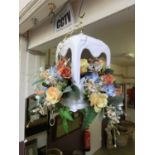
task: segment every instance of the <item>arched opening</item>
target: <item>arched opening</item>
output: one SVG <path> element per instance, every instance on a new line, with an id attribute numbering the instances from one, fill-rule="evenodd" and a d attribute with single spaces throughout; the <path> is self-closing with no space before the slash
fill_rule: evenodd
<path id="1" fill-rule="evenodd" d="M 103 53 L 101 53 L 98 57 L 94 57 L 89 50 L 90 49 L 84 49 L 81 54 L 81 59 L 88 59 L 86 60 L 91 59 L 101 59 L 105 61 L 106 61 L 106 55 Z"/>
<path id="2" fill-rule="evenodd" d="M 67 51 L 65 56 L 62 56 L 59 52 L 58 56 L 58 60 L 65 58 L 66 59 L 70 62 L 68 63 L 71 63 L 72 57 L 71 49 L 69 48 Z"/>

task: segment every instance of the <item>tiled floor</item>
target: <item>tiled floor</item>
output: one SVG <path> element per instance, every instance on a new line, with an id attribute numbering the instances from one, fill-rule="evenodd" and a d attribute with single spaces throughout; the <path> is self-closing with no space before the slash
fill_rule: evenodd
<path id="1" fill-rule="evenodd" d="M 94 155 L 135 155 L 135 143 L 133 141 L 129 141 L 127 146 L 121 147 L 115 148 L 117 149 L 112 149 L 108 150 L 104 148 L 105 149 L 101 149 L 97 151 Z"/>

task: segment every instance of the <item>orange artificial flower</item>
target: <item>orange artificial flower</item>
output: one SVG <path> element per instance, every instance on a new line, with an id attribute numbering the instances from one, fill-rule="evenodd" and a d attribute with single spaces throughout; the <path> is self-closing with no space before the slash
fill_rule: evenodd
<path id="1" fill-rule="evenodd" d="M 107 74 L 103 75 L 101 79 L 102 79 L 105 84 L 113 84 L 113 83 L 115 80 L 114 76 L 111 74 Z"/>
<path id="2" fill-rule="evenodd" d="M 52 104 L 55 104 L 59 102 L 63 93 L 56 87 L 49 87 L 47 91 L 46 92 L 46 100 Z"/>
<path id="3" fill-rule="evenodd" d="M 36 93 L 34 94 L 40 95 L 45 93 L 45 91 L 43 90 L 38 90 L 34 92 Z"/>
<path id="4" fill-rule="evenodd" d="M 57 70 L 59 70 L 63 67 L 65 66 L 65 61 L 66 63 L 65 59 L 60 59 L 62 60 L 58 61 L 57 66 L 56 64 Z"/>
<path id="5" fill-rule="evenodd" d="M 58 71 L 60 75 L 64 78 L 69 79 L 71 78 L 71 68 L 69 67 L 63 67 Z"/>

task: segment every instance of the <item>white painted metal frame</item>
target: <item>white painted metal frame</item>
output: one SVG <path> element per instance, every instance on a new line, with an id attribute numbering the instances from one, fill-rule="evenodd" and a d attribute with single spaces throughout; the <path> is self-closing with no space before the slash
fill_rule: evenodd
<path id="1" fill-rule="evenodd" d="M 111 55 L 109 47 L 102 41 L 86 35 L 82 33 L 80 34 L 79 34 L 72 36 L 66 40 L 64 41 L 59 43 L 57 48 L 56 55 L 56 63 L 58 60 L 58 56 L 60 55 L 64 57 L 67 55 L 68 50 L 72 51 L 71 52 L 72 57 L 71 68 L 73 81 L 75 81 L 75 83 L 80 89 L 80 63 L 81 55 L 84 49 L 87 49 L 91 53 L 94 58 L 99 57 L 103 52 L 106 56 L 106 67 L 110 67 L 111 59 Z"/>
<path id="2" fill-rule="evenodd" d="M 81 91 L 82 87 L 80 83 L 80 61 L 82 53 L 85 49 L 89 50 L 89 51 L 94 58 L 99 57 L 103 52 L 106 56 L 106 66 L 109 67 L 110 67 L 111 56 L 109 47 L 103 42 L 102 41 L 86 35 L 82 33 L 80 34 L 79 34 L 72 36 L 69 38 L 59 43 L 57 47 L 56 54 L 56 62 L 58 61 L 59 57 L 60 56 L 61 56 L 65 57 L 70 49 L 71 53 L 71 66 L 72 78 L 75 83 L 74 84 L 78 86 Z M 81 92 L 80 99 L 78 100 L 72 100 L 69 98 L 64 101 L 64 104 L 70 108 L 70 110 L 74 112 L 78 110 L 78 109 L 82 109 L 86 107 L 87 105 L 84 100 L 83 97 L 82 90 Z"/>

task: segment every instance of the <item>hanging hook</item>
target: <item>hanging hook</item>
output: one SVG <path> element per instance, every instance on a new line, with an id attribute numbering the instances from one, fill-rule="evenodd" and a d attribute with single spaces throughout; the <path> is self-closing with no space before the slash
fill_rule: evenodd
<path id="1" fill-rule="evenodd" d="M 50 126 L 54 126 L 55 122 L 55 117 L 53 111 L 54 110 L 51 110 L 49 122 Z"/>
<path id="2" fill-rule="evenodd" d="M 81 13 L 82 7 L 84 3 L 84 0 L 81 0 L 80 4 L 79 13 L 79 18 L 81 19 L 79 23 L 79 26 L 83 24 L 81 23 L 83 23 L 82 20 L 84 18 L 85 14 L 85 11 L 82 15 Z M 81 33 L 83 33 L 82 28 L 83 30 L 83 25 L 81 28 L 80 34 Z"/>
<path id="3" fill-rule="evenodd" d="M 53 17 L 55 17 L 55 13 L 56 7 L 55 3 L 53 3 L 52 1 L 48 3 L 48 7 L 50 11 L 48 16 L 51 18 L 51 24 L 52 22 Z"/>
<path id="4" fill-rule="evenodd" d="M 82 18 L 85 16 L 85 11 L 82 15 L 81 12 L 81 11 L 83 4 L 84 0 L 81 0 L 79 11 L 79 17 Z"/>
<path id="5" fill-rule="evenodd" d="M 76 29 L 75 28 L 71 29 L 71 31 L 66 34 L 62 42 L 69 38 L 76 30 L 77 29 L 79 28 L 82 23 L 82 21 L 81 21 L 84 17 L 85 15 L 85 11 L 82 15 L 81 12 L 81 11 L 84 1 L 85 0 L 81 0 L 80 3 L 79 12 L 78 16 L 81 20 L 80 20 L 79 24 L 75 25 Z M 81 28 L 81 33 L 84 33 L 82 31 L 83 25 Z M 67 1 L 70 2 L 70 0 Z"/>

